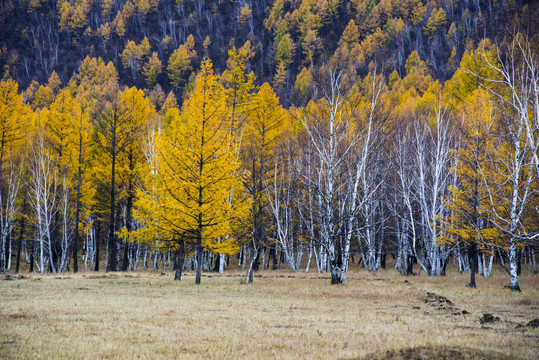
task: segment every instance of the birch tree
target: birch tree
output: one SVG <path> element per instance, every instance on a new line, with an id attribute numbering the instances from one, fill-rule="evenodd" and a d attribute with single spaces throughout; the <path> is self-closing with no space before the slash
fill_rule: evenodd
<path id="1" fill-rule="evenodd" d="M 497 61 L 493 60 L 491 55 L 483 49 L 482 54 L 485 67 L 496 76 L 490 77 L 482 76 L 482 80 L 488 84 L 488 88 L 505 107 L 511 110 L 513 116 L 524 125 L 526 138 L 528 145 L 532 150 L 531 154 L 536 174 L 539 175 L 539 155 L 537 151 L 539 138 L 539 56 L 530 43 L 530 39 L 524 37 L 521 33 L 517 33 L 512 42 L 508 47 L 507 51 L 503 52 L 497 51 Z M 479 76 L 473 70 L 467 69 L 472 73 Z"/>
<path id="2" fill-rule="evenodd" d="M 375 197 L 380 191 L 384 181 L 384 177 L 382 173 L 384 137 L 383 129 L 391 115 L 385 94 L 387 90 L 384 85 L 382 77 L 373 72 L 363 79 L 361 99 L 358 103 L 359 113 L 354 124 L 356 154 L 348 161 L 352 164 L 348 177 L 347 194 L 343 203 L 346 207 L 344 212 L 347 216 L 347 222 L 344 227 L 345 241 L 343 255 L 343 266 L 347 271 L 350 252 L 350 242 L 352 235 L 356 233 L 359 241 L 364 240 L 367 246 L 367 255 L 365 266 L 372 271 L 376 271 L 380 265 L 382 241 L 376 244 L 376 233 L 378 209 L 383 203 Z M 357 229 L 354 229 L 354 222 L 357 222 Z"/>
<path id="3" fill-rule="evenodd" d="M 491 162 L 492 174 L 482 173 L 483 181 L 483 186 L 487 189 L 489 202 L 487 209 L 496 228 L 503 233 L 506 240 L 504 244 L 509 256 L 510 274 L 511 282 L 510 286 L 511 290 L 520 290 L 517 271 L 517 251 L 529 240 L 534 238 L 535 234 L 530 233 L 526 219 L 529 214 L 531 201 L 538 195 L 534 185 L 536 180 L 531 153 L 536 150 L 530 148 L 526 138 L 524 118 L 514 117 L 509 111 L 502 112 L 504 132 L 500 134 L 497 150 L 489 160 Z"/>
<path id="4" fill-rule="evenodd" d="M 325 82 L 318 85 L 324 96 L 318 103 L 309 103 L 306 108 L 297 111 L 297 117 L 305 129 L 307 141 L 312 152 L 309 156 L 314 156 L 316 169 L 311 168 L 318 176 L 311 173 L 301 176 L 316 205 L 315 217 L 320 231 L 319 243 L 324 252 L 323 257 L 327 254 L 331 275 L 332 283 L 344 283 L 348 262 L 352 232 L 353 217 L 357 215 L 361 180 L 364 186 L 367 181 L 365 177 L 367 160 L 375 131 L 375 114 L 382 89 L 379 77 L 373 76 L 367 81 L 370 95 L 366 106 L 360 102 L 360 97 L 351 95 L 352 87 L 349 83 L 349 75 L 328 65 L 322 75 L 327 77 Z M 345 170 L 348 164 L 353 158 L 356 165 L 352 172 Z M 366 190 L 364 200 L 371 194 L 373 190 Z M 358 107 L 366 109 L 360 118 Z M 360 153 L 360 157 L 352 158 L 355 151 Z M 349 204 L 352 208 L 342 208 Z M 338 242 L 341 236 L 344 242 Z M 308 211 L 312 211 L 314 207 L 310 207 Z M 321 267 L 324 272 L 323 261 Z"/>
<path id="5" fill-rule="evenodd" d="M 53 241 L 51 231 L 53 220 L 57 210 L 57 200 L 58 178 L 54 156 L 46 145 L 45 136 L 42 130 L 38 130 L 31 144 L 31 151 L 29 157 L 31 179 L 28 188 L 28 201 L 34 212 L 34 224 L 36 228 L 36 240 L 38 245 L 39 257 L 38 269 L 42 274 L 45 270 L 45 266 L 49 266 L 53 274 L 58 270 L 54 260 Z"/>
<path id="6" fill-rule="evenodd" d="M 537 170 L 537 150 L 539 145 L 535 138 L 538 134 L 533 128 L 537 122 L 537 108 L 538 110 L 536 56 L 531 49 L 526 50 L 525 41 L 521 35 L 517 35 L 510 47 L 507 58 L 503 59 L 497 48 L 497 58 L 493 58 L 490 53 L 483 50 L 481 54 L 484 66 L 488 71 L 487 76 L 470 69 L 465 70 L 472 75 L 482 79 L 485 83 L 484 87 L 497 98 L 502 116 L 499 143 L 494 156 L 490 160 L 495 171 L 492 175 L 482 174 L 484 186 L 488 189 L 489 205 L 487 211 L 491 214 L 493 225 L 507 237 L 505 247 L 509 256 L 511 290 L 520 290 L 517 271 L 517 253 L 522 245 L 535 240 L 537 235 L 528 225 L 526 219 L 529 214 L 530 204 L 537 194 L 535 183 L 539 174 Z"/>
<path id="7" fill-rule="evenodd" d="M 450 152 L 454 145 L 454 135 L 450 127 L 449 114 L 440 99 L 434 109 L 434 113 L 421 122 L 417 122 L 414 128 L 416 148 L 417 174 L 416 188 L 421 214 L 421 224 L 424 248 L 426 252 L 425 264 L 421 265 L 428 275 L 441 275 L 443 268 L 443 263 L 449 254 L 442 254 L 444 249 L 437 246 L 437 239 L 439 235 L 439 217 L 444 215 L 445 207 L 444 200 L 451 182 L 450 161 Z"/>
<path id="8" fill-rule="evenodd" d="M 299 272 L 299 264 L 296 263 L 294 256 L 293 218 L 292 214 L 296 200 L 293 199 L 294 195 L 293 183 L 296 172 L 292 170 L 292 159 L 287 158 L 282 154 L 272 160 L 274 168 L 264 182 L 264 189 L 269 209 L 271 213 L 273 222 L 273 237 L 275 242 L 284 253 L 285 258 L 290 268 L 295 272 Z M 310 235 L 314 236 L 313 231 L 310 231 Z"/>
<path id="9" fill-rule="evenodd" d="M 342 185 L 339 172 L 344 164 L 345 156 L 351 149 L 347 136 L 351 121 L 350 116 L 343 111 L 351 88 L 342 88 L 344 72 L 329 67 L 327 72 L 328 78 L 328 86 L 323 88 L 324 98 L 319 104 L 311 103 L 305 108 L 297 112 L 298 119 L 302 123 L 319 162 L 320 183 L 316 184 L 316 178 L 304 177 L 308 187 L 314 189 L 318 204 L 316 217 L 320 228 L 320 245 L 328 256 L 332 283 L 343 283 L 345 278 L 341 267 L 338 263 L 336 244 L 340 219 L 336 219 L 337 201 L 336 197 L 339 189 Z"/>
<path id="10" fill-rule="evenodd" d="M 394 169 L 394 182 L 395 200 L 389 204 L 396 219 L 397 246 L 398 250 L 396 268 L 404 275 L 409 275 L 413 273 L 413 257 L 417 257 L 417 252 L 416 247 L 418 240 L 418 235 L 416 229 L 416 218 L 413 210 L 417 207 L 417 196 L 415 192 L 417 178 L 416 174 L 417 172 L 416 163 L 414 159 L 412 127 L 411 124 L 405 124 L 399 128 L 395 138 L 395 142 L 392 148 L 392 162 Z"/>

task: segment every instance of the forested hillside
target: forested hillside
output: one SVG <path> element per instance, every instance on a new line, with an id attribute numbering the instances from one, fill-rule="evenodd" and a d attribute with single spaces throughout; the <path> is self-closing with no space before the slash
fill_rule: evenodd
<path id="1" fill-rule="evenodd" d="M 223 271 L 236 254 L 249 283 L 260 266 L 276 268 L 280 262 L 293 271 L 308 270 L 331 273 L 332 283 L 344 283 L 350 262 L 358 262 L 375 273 L 391 255 L 403 276 L 420 270 L 430 275 L 444 275 L 449 264 L 470 273 L 470 286 L 475 288 L 475 273 L 488 277 L 495 261 L 507 269 L 513 290 L 519 289 L 518 277 L 524 262 L 536 269 L 535 251 L 539 243 L 539 67 L 536 2 L 508 1 L 429 1 L 303 0 L 251 1 L 157 0 L 9 1 L 1 1 L 0 28 L 0 197 L 0 271 L 19 270 L 24 261 L 33 272 L 99 269 L 104 259 L 108 271 L 175 266 L 179 280 L 183 268 L 197 269 L 197 284 L 203 271 Z"/>
<path id="2" fill-rule="evenodd" d="M 526 34 L 537 34 L 537 7 L 533 1 L 428 1 L 412 0 L 401 1 L 335 0 L 265 0 L 261 1 L 231 0 L 118 0 L 50 1 L 36 0 L 24 1 L 6 0 L 1 3 L 0 26 L 0 62 L 4 76 L 14 78 L 24 90 L 34 81 L 44 84 L 55 71 L 63 85 L 67 84 L 87 56 L 103 59 L 105 63 L 112 61 L 119 74 L 120 84 L 153 90 L 157 83 L 166 94 L 172 89 L 179 98 L 204 57 L 210 58 L 219 74 L 226 68 L 227 51 L 233 47 L 238 48 L 249 42 L 253 52 L 247 68 L 255 74 L 259 84 L 267 82 L 278 88 L 285 106 L 304 102 L 313 94 L 307 85 L 308 73 L 314 75 L 322 65 L 331 58 L 347 62 L 360 75 L 364 76 L 373 65 L 387 77 L 395 70 L 401 78 L 405 72 L 405 60 L 415 50 L 428 67 L 428 71 L 434 79 L 445 81 L 451 77 L 466 49 L 474 48 L 484 36 L 506 45 L 517 30 Z M 37 85 L 31 84 L 27 102 L 32 101 Z"/>

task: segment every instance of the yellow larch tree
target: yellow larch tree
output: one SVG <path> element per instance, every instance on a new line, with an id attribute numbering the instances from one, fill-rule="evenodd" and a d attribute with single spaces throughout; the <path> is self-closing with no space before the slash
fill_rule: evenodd
<path id="1" fill-rule="evenodd" d="M 461 142 L 459 148 L 454 151 L 455 165 L 453 169 L 458 183 L 451 186 L 448 204 L 448 215 L 441 220 L 443 233 L 438 242 L 439 244 L 454 245 L 461 243 L 467 246 L 470 266 L 470 281 L 466 286 L 476 288 L 475 276 L 478 266 L 478 251 L 490 251 L 490 247 L 500 240 L 502 235 L 493 225 L 487 209 L 489 205 L 489 199 L 487 189 L 484 185 L 484 179 L 492 178 L 493 170 L 489 159 L 494 151 L 496 142 L 495 132 L 496 122 L 496 112 L 491 97 L 486 90 L 477 89 L 469 97 L 465 103 L 460 124 L 461 134 Z"/>
<path id="2" fill-rule="evenodd" d="M 89 114 L 82 110 L 78 101 L 72 97 L 70 90 L 66 88 L 59 93 L 46 116 L 45 128 L 49 144 L 56 154 L 57 168 L 61 180 L 62 194 L 62 208 L 63 224 L 62 233 L 64 243 L 68 242 L 68 224 L 72 222 L 70 217 L 75 215 L 75 223 L 74 237 L 72 242 L 73 258 L 73 271 L 78 272 L 78 247 L 81 225 L 81 213 L 83 222 L 88 218 L 84 215 L 91 203 L 94 191 L 87 181 L 88 174 L 84 171 L 88 168 L 90 156 L 90 146 L 91 128 Z M 76 204 L 72 210 L 72 202 Z"/>
<path id="3" fill-rule="evenodd" d="M 118 72 L 112 62 L 106 63 L 100 58 L 93 58 L 88 56 L 84 59 L 78 72 L 74 74 L 67 87 L 80 105 L 82 116 L 76 126 L 78 134 L 77 144 L 81 146 L 78 153 L 80 156 L 79 161 L 72 160 L 77 164 L 77 178 L 80 173 L 81 188 L 78 187 L 79 179 L 77 179 L 78 195 L 80 192 L 79 215 L 80 225 L 84 224 L 84 230 L 90 230 L 89 226 L 97 219 L 99 201 L 97 201 L 99 185 L 102 177 L 94 176 L 97 171 L 88 171 L 91 165 L 93 170 L 100 170 L 100 166 L 94 164 L 93 160 L 99 160 L 100 150 L 95 151 L 92 136 L 95 130 L 94 125 L 98 123 L 107 102 L 113 101 L 118 94 L 119 80 Z M 99 270 L 100 253 L 100 246 L 97 246 L 94 266 L 95 271 Z"/>
<path id="4" fill-rule="evenodd" d="M 130 69 L 132 78 L 136 81 L 136 77 L 140 64 L 139 64 L 141 56 L 140 50 L 138 46 L 137 46 L 135 42 L 130 40 L 126 46 L 121 54 L 121 58 L 123 66 Z"/>
<path id="5" fill-rule="evenodd" d="M 171 85 L 176 89 L 178 88 L 188 80 L 189 76 L 188 76 L 192 69 L 192 61 L 196 58 L 197 54 L 194 48 L 194 37 L 190 35 L 186 38 L 186 42 L 173 52 L 168 61 L 167 70 L 167 74 Z"/>
<path id="6" fill-rule="evenodd" d="M 247 73 L 247 63 L 254 57 L 254 51 L 249 40 L 241 48 L 237 49 L 234 46 L 228 53 L 227 68 L 221 76 L 221 82 L 225 89 L 227 104 L 230 109 L 230 118 L 234 127 L 239 129 L 245 117 L 243 110 L 244 105 L 248 102 L 250 93 L 254 87 L 254 82 L 255 78 L 253 73 Z"/>
<path id="7" fill-rule="evenodd" d="M 61 219 L 61 224 L 57 224 L 58 232 L 61 237 L 61 261 L 58 265 L 58 271 L 62 271 L 67 264 L 67 250 L 69 246 L 69 235 L 71 231 L 69 227 L 73 213 L 71 197 L 74 188 L 71 177 L 73 170 L 71 160 L 71 152 L 75 150 L 74 125 L 82 115 L 80 106 L 76 100 L 72 97 L 70 91 L 66 89 L 60 92 L 48 110 L 42 111 L 44 134 L 53 156 L 56 175 L 59 183 L 57 187 L 58 200 L 57 203 L 58 208 L 57 212 Z"/>
<path id="8" fill-rule="evenodd" d="M 136 204 L 154 219 L 151 223 L 161 229 L 171 237 L 181 237 L 195 246 L 197 267 L 196 284 L 200 284 L 202 252 L 203 248 L 222 253 L 235 253 L 238 248 L 236 243 L 230 236 L 235 220 L 244 216 L 249 202 L 242 201 L 243 193 L 240 171 L 240 165 L 235 156 L 237 152 L 236 145 L 232 140 L 229 109 L 226 105 L 223 87 L 213 73 L 212 64 L 209 60 L 204 60 L 192 91 L 183 106 L 181 115 L 173 108 L 168 110 L 169 124 L 158 141 L 159 167 L 158 181 L 155 181 L 149 194 Z"/>
<path id="9" fill-rule="evenodd" d="M 157 83 L 158 78 L 162 71 L 162 64 L 157 54 L 157 52 L 153 52 L 152 55 L 145 64 L 143 68 L 143 73 L 145 77 L 147 84 L 151 86 Z"/>
<path id="10" fill-rule="evenodd" d="M 279 136 L 283 133 L 287 118 L 286 113 L 279 103 L 279 99 L 269 84 L 265 82 L 256 94 L 252 95 L 249 103 L 246 107 L 247 118 L 242 151 L 243 164 L 246 169 L 244 182 L 252 201 L 248 222 L 249 230 L 249 241 L 252 245 L 251 260 L 247 277 L 247 282 L 253 282 L 252 270 L 258 270 L 258 257 L 259 249 L 269 238 L 268 232 L 271 227 L 271 213 L 268 207 L 265 183 L 271 178 L 275 165 L 275 156 L 274 152 Z"/>
<path id="11" fill-rule="evenodd" d="M 135 221 L 133 216 L 134 204 L 136 200 L 137 190 L 142 184 L 147 165 L 143 148 L 144 136 L 148 125 L 152 123 L 155 117 L 153 107 L 141 125 L 143 125 L 134 141 L 129 142 L 123 152 L 118 155 L 118 201 L 124 215 L 124 226 L 123 231 L 128 233 L 136 229 Z M 127 271 L 129 266 L 129 258 L 128 254 L 130 247 L 127 241 L 124 248 L 124 254 L 121 269 L 123 271 Z"/>
<path id="12" fill-rule="evenodd" d="M 101 185 L 108 190 L 109 194 L 107 201 L 109 205 L 104 208 L 109 211 L 109 263 L 107 268 L 110 272 L 119 270 L 119 244 L 116 237 L 117 225 L 117 201 L 121 197 L 124 184 L 119 184 L 118 178 L 120 171 L 126 171 L 125 160 L 129 161 L 129 152 L 141 139 L 141 135 L 147 124 L 154 117 L 155 112 L 149 101 L 144 95 L 143 91 L 133 87 L 118 92 L 113 100 L 107 101 L 100 112 L 100 116 L 95 125 L 94 140 L 100 153 L 99 160 L 96 164 L 96 175 L 101 181 Z M 130 165 L 127 165 L 127 170 L 131 170 Z"/>
<path id="13" fill-rule="evenodd" d="M 252 72 L 248 72 L 247 68 L 248 62 L 254 57 L 254 50 L 249 40 L 241 48 L 237 49 L 233 46 L 228 53 L 227 68 L 221 76 L 220 81 L 223 86 L 226 97 L 226 101 L 229 111 L 229 119 L 230 123 L 231 139 L 235 144 L 232 148 L 235 149 L 235 159 L 240 161 L 240 150 L 246 117 L 246 107 L 250 101 L 251 93 L 255 87 L 254 84 L 255 77 Z M 225 258 L 223 252 L 219 256 L 219 272 L 223 272 L 225 265 Z"/>
<path id="14" fill-rule="evenodd" d="M 489 39 L 485 39 L 480 42 L 476 50 L 471 49 L 466 51 L 463 55 L 459 67 L 451 79 L 447 81 L 445 85 L 448 94 L 454 106 L 460 106 L 462 102 L 465 102 L 478 87 L 492 88 L 493 82 L 486 81 L 488 79 L 495 80 L 499 80 L 499 77 L 493 69 L 488 67 L 487 64 L 497 65 L 496 52 L 496 46 L 491 43 Z"/>
<path id="15" fill-rule="evenodd" d="M 15 201 L 20 187 L 20 174 L 14 161 L 21 148 L 21 144 L 24 140 L 25 132 L 28 131 L 29 117 L 30 110 L 24 106 L 22 94 L 19 94 L 17 81 L 9 79 L 4 81 L 0 81 L 0 223 L 0 272 L 6 270 L 9 266 L 9 259 L 4 252 L 11 246 L 6 246 L 6 242 L 11 232 L 16 211 Z"/>

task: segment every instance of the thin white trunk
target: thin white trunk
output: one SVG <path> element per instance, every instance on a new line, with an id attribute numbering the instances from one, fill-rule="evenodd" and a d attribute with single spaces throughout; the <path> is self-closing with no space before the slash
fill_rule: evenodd
<path id="1" fill-rule="evenodd" d="M 492 269 L 493 262 L 494 258 L 494 249 L 492 249 L 492 252 L 490 256 L 489 257 L 488 265 L 486 269 L 486 272 L 485 277 L 489 277 L 491 273 Z"/>
<path id="2" fill-rule="evenodd" d="M 309 241 L 309 246 L 308 259 L 305 271 L 307 274 L 309 271 L 309 269 L 311 261 L 313 251 L 312 246 L 312 241 Z"/>
<path id="3" fill-rule="evenodd" d="M 53 272 L 56 272 L 56 268 L 53 262 L 53 255 L 50 230 L 53 218 L 55 214 L 56 210 L 55 202 L 56 198 L 56 172 L 51 158 L 45 146 L 44 135 L 39 134 L 32 145 L 31 164 L 30 168 L 32 177 L 29 186 L 29 202 L 34 211 L 35 216 L 34 220 L 38 234 L 40 271 L 43 272 L 45 267 L 45 255 Z"/>
<path id="4" fill-rule="evenodd" d="M 519 284 L 518 281 L 517 266 L 516 253 L 516 239 L 512 238 L 511 238 L 510 242 L 509 255 L 510 270 L 511 288 L 513 290 L 520 290 Z"/>
<path id="5" fill-rule="evenodd" d="M 243 246 L 242 257 L 241 262 L 242 266 L 242 270 L 244 270 L 246 265 L 246 256 L 247 246 Z"/>
<path id="6" fill-rule="evenodd" d="M 223 273 L 225 269 L 226 263 L 225 254 L 221 254 L 223 253 L 219 254 L 219 273 Z"/>
<path id="7" fill-rule="evenodd" d="M 252 280 L 253 276 L 252 272 L 253 270 L 252 268 L 258 254 L 258 249 L 255 241 L 253 239 L 252 241 L 251 253 L 250 255 L 249 262 L 249 266 L 246 278 L 246 284 L 248 284 L 253 281 Z"/>
<path id="8" fill-rule="evenodd" d="M 537 273 L 537 266 L 535 256 L 534 247 L 530 248 L 531 254 L 531 259 L 533 271 L 536 275 Z"/>
<path id="9" fill-rule="evenodd" d="M 483 265 L 484 265 L 483 261 L 483 257 L 480 255 L 484 255 L 485 254 L 478 253 L 476 257 L 477 257 L 477 269 L 479 274 L 483 274 Z"/>
<path id="10" fill-rule="evenodd" d="M 7 271 L 10 271 L 11 269 L 12 251 L 12 226 L 10 226 L 9 229 L 9 234 L 8 251 L 8 256 Z"/>
<path id="11" fill-rule="evenodd" d="M 141 247 L 143 246 L 137 245 L 137 249 L 136 249 L 134 262 L 132 268 L 133 271 L 136 271 L 138 268 L 140 259 Z"/>
<path id="12" fill-rule="evenodd" d="M 4 173 L 8 173 L 7 180 L 7 185 L 4 189 L 7 195 L 4 203 L 3 194 L 0 194 L 0 202 L 2 210 L 0 213 L 0 224 L 2 235 L 0 242 L 0 263 L 4 268 L 0 268 L 0 272 L 5 269 L 9 270 L 11 269 L 12 247 L 12 241 L 13 221 L 15 216 L 19 210 L 20 206 L 17 197 L 22 186 L 22 174 L 24 163 L 21 159 L 18 163 L 12 159 L 7 162 L 7 167 L 4 167 Z M 4 261 L 6 254 L 3 254 L 7 244 L 8 252 L 7 265 Z M 4 181 L 4 179 L 0 179 L 0 181 Z"/>

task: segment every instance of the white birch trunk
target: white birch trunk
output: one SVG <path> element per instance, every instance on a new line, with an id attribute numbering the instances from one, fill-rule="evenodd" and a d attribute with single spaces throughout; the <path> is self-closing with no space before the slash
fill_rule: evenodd
<path id="1" fill-rule="evenodd" d="M 355 109 L 348 102 L 348 90 L 341 89 L 344 72 L 338 72 L 329 65 L 328 86 L 321 84 L 320 89 L 324 96 L 327 114 L 323 120 L 318 113 L 297 112 L 297 116 L 306 130 L 309 141 L 309 154 L 306 155 L 307 173 L 303 173 L 303 180 L 309 190 L 309 212 L 311 205 L 310 199 L 316 199 L 316 222 L 319 226 L 319 239 L 316 239 L 320 245 L 319 268 L 322 272 L 329 266 L 331 270 L 333 283 L 345 281 L 345 273 L 348 268 L 350 249 L 350 241 L 353 231 L 353 222 L 356 215 L 359 180 L 365 173 L 365 165 L 370 149 L 373 115 L 381 90 L 377 77 L 373 75 L 373 98 L 370 115 L 364 128 L 359 127 L 352 129 L 354 125 L 362 123 L 360 119 L 353 119 Z M 360 159 L 354 159 L 356 167 L 352 177 L 346 167 L 358 153 Z M 336 241 L 340 242 L 341 258 L 336 260 L 335 245 Z M 371 194 L 370 187 L 362 190 L 364 194 Z M 319 165 L 317 169 L 311 169 L 310 163 Z M 338 198 L 347 198 L 348 206 Z M 337 266 L 338 260 L 343 263 L 341 267 Z"/>
<path id="2" fill-rule="evenodd" d="M 309 271 L 310 265 L 312 257 L 313 250 L 312 241 L 309 241 L 309 246 L 308 259 L 305 271 L 307 274 Z"/>
<path id="3" fill-rule="evenodd" d="M 505 121 L 506 129 L 506 136 L 500 139 L 510 148 L 510 154 L 499 161 L 493 161 L 493 167 L 501 179 L 497 184 L 489 177 L 483 175 L 484 186 L 489 190 L 490 212 L 495 226 L 510 237 L 509 242 L 506 246 L 509 254 L 511 290 L 520 290 L 518 282 L 516 257 L 517 243 L 524 244 L 528 241 L 533 242 L 538 234 L 529 234 L 522 224 L 522 216 L 528 204 L 536 194 L 531 189 L 532 182 L 539 178 L 539 160 L 537 134 L 539 127 L 539 87 L 538 56 L 531 48 L 529 40 L 518 34 L 503 57 L 498 53 L 497 63 L 492 63 L 487 55 L 483 52 L 483 60 L 488 68 L 498 74 L 496 78 L 485 78 L 479 74 L 473 74 L 486 82 L 497 83 L 495 87 L 486 87 L 497 99 L 501 105 L 501 115 Z M 493 193 L 499 188 L 500 184 L 505 188 L 510 188 L 511 193 L 497 194 Z M 497 153 L 493 156 L 502 157 L 502 153 Z M 503 206 L 498 203 L 502 198 Z M 500 208 L 507 209 L 501 213 Z"/>
<path id="4" fill-rule="evenodd" d="M 0 194 L 0 202 L 3 206 L 0 206 L 3 210 L 0 216 L 0 224 L 2 232 L 2 237 L 0 240 L 0 255 L 2 258 L 0 259 L 0 263 L 4 268 L 0 268 L 0 272 L 11 269 L 12 242 L 12 238 L 11 234 L 13 230 L 13 224 L 14 218 L 20 208 L 20 207 L 17 201 L 17 197 L 22 186 L 22 173 L 24 165 L 24 161 L 21 160 L 17 163 L 14 159 L 10 159 L 4 169 L 4 173 L 8 172 L 7 180 L 6 197 L 4 206 L 4 203 L 3 194 Z M 8 244 L 8 257 L 7 264 L 4 263 L 5 255 L 3 252 Z"/>
<path id="5" fill-rule="evenodd" d="M 517 270 L 516 249 L 516 239 L 512 238 L 510 242 L 509 254 L 510 274 L 511 285 L 510 286 L 512 290 L 516 290 L 520 291 L 520 287 L 519 287 Z"/>
<path id="6" fill-rule="evenodd" d="M 221 254 L 223 253 L 219 254 L 219 273 L 224 273 L 225 268 L 226 264 L 225 254 Z"/>
<path id="7" fill-rule="evenodd" d="M 530 248 L 531 256 L 531 260 L 532 268 L 534 273 L 537 274 L 537 266 L 535 256 L 534 247 Z"/>
<path id="8" fill-rule="evenodd" d="M 31 164 L 30 168 L 32 175 L 29 185 L 29 202 L 35 214 L 34 222 L 37 228 L 39 248 L 39 265 L 40 272 L 44 273 L 45 263 L 45 256 L 49 262 L 53 272 L 56 272 L 56 268 L 53 262 L 52 241 L 50 231 L 52 220 L 56 212 L 55 202 L 56 198 L 56 173 L 52 159 L 46 148 L 43 134 L 38 134 L 32 145 Z"/>

